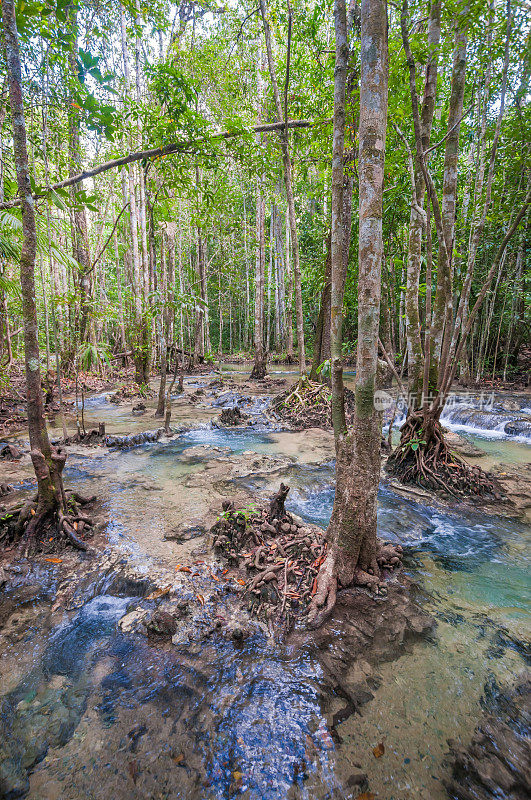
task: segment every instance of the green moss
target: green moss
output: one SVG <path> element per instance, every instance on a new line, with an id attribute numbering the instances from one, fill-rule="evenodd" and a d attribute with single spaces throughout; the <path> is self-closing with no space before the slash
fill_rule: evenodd
<path id="1" fill-rule="evenodd" d="M 356 386 L 355 392 L 356 404 L 356 410 L 358 418 L 368 418 L 374 413 L 374 379 L 373 379 L 363 386 Z"/>

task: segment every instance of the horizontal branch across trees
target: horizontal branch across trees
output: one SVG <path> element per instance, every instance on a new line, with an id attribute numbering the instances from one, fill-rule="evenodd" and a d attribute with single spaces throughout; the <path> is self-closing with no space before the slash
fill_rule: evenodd
<path id="1" fill-rule="evenodd" d="M 176 142 L 160 147 L 135 152 L 103 163 L 89 170 L 85 170 L 62 181 L 47 187 L 46 192 L 32 195 L 34 200 L 44 198 L 49 191 L 53 191 L 74 185 L 84 180 L 116 168 L 138 161 L 152 159 L 188 150 L 189 148 L 215 141 L 221 141 L 250 133 L 264 133 L 285 130 L 286 126 L 290 129 L 299 129 L 328 124 L 332 120 L 321 120 L 316 122 L 309 120 L 293 120 L 260 125 L 245 129 L 237 129 L 229 131 L 225 131 L 198 139 L 181 142 Z M 21 197 L 0 204 L 0 209 L 5 209 L 15 207 L 21 204 Z"/>

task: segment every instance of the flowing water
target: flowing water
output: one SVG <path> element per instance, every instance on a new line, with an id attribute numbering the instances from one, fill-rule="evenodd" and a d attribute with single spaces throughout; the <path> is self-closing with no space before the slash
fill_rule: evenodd
<path id="1" fill-rule="evenodd" d="M 444 761 L 449 736 L 468 742 L 480 717 L 482 697 L 520 672 L 528 657 L 530 527 L 461 509 L 443 510 L 403 498 L 382 485 L 379 501 L 378 532 L 383 539 L 401 541 L 405 550 L 405 571 L 421 585 L 420 604 L 438 621 L 434 633 L 395 660 L 378 663 L 373 699 L 331 729 L 323 709 L 324 670 L 310 639 L 302 649 L 281 646 L 257 632 L 242 643 L 213 634 L 184 645 L 154 646 L 118 623 L 149 586 L 100 578 L 88 586 L 80 607 L 41 615 L 39 603 L 55 596 L 54 567 L 50 565 L 41 598 L 20 608 L 6 633 L 0 657 L 3 680 L 0 719 L 9 742 L 0 773 L 9 777 L 13 797 L 26 791 L 32 800 L 99 798 L 281 799 L 356 798 L 361 790 L 348 779 L 360 767 L 368 775 L 370 791 L 385 800 L 442 799 L 447 797 L 442 781 L 449 770 Z M 125 451 L 98 451 L 70 456 L 65 474 L 68 483 L 103 496 L 111 543 L 147 577 L 157 560 L 173 563 L 203 540 L 194 538 L 180 545 L 166 538 L 183 515 L 199 521 L 209 508 L 208 474 L 230 480 L 230 466 L 243 459 L 252 466 L 233 485 L 266 493 L 278 484 L 278 476 L 263 471 L 260 459 L 282 454 L 291 488 L 287 507 L 307 520 L 325 527 L 333 504 L 333 452 L 330 436 L 315 442 L 316 433 L 279 433 L 255 430 L 229 431 L 205 425 L 178 437 Z M 131 432 L 131 416 L 102 399 L 86 404 L 89 422 L 103 413 L 113 432 Z M 486 442 L 476 436 L 474 442 L 518 464 L 530 446 L 500 438 Z M 135 421 L 135 431 L 153 426 L 151 417 Z M 372 748 L 384 741 L 386 754 L 376 759 Z M 204 422 L 214 414 L 203 409 Z"/>

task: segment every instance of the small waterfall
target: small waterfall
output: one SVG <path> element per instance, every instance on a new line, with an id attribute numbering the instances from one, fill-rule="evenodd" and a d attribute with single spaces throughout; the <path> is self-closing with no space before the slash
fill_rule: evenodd
<path id="1" fill-rule="evenodd" d="M 489 438 L 508 439 L 529 444 L 531 440 L 531 411 L 528 398 L 507 398 L 500 395 L 482 393 L 475 395 L 466 393 L 461 395 L 456 394 L 449 396 L 441 415 L 441 423 L 451 430 L 479 435 Z M 399 403 L 392 427 L 400 428 L 405 420 L 407 407 L 405 403 Z M 384 430 L 388 429 L 392 414 L 392 409 L 388 409 L 385 414 L 384 423 Z"/>

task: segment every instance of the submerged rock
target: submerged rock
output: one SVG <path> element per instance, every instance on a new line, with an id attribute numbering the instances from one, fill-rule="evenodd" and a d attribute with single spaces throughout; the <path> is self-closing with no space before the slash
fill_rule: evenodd
<path id="1" fill-rule="evenodd" d="M 146 624 L 148 635 L 160 638 L 166 638 L 170 639 L 177 631 L 177 620 L 171 613 L 163 610 L 156 610 Z"/>
<path id="2" fill-rule="evenodd" d="M 531 716 L 531 673 L 525 672 L 512 691 L 498 694 L 490 704 L 491 708 L 484 714 L 469 745 L 465 746 L 455 740 L 449 740 L 452 774 L 446 785 L 450 796 L 456 800 L 494 800 L 499 797 L 508 800 L 525 800 L 531 796 L 531 745 L 529 740 Z"/>
<path id="3" fill-rule="evenodd" d="M 109 435 L 105 436 L 104 442 L 106 446 L 111 448 L 114 447 L 122 449 L 130 448 L 150 442 L 155 442 L 163 435 L 164 431 L 161 427 L 161 429 L 140 432 L 136 434 L 127 435 L 123 436 L 119 435 Z"/>
<path id="4" fill-rule="evenodd" d="M 377 667 L 382 662 L 396 660 L 416 643 L 426 639 L 437 625 L 435 619 L 422 610 L 416 601 L 417 587 L 402 575 L 387 583 L 388 594 L 385 599 L 375 598 L 363 589 L 353 588 L 339 592 L 335 609 L 331 617 L 319 628 L 309 634 L 302 631 L 294 631 L 288 638 L 288 644 L 297 647 L 310 646 L 315 652 L 323 671 L 321 683 L 323 711 L 332 729 L 373 699 L 382 680 Z"/>
<path id="5" fill-rule="evenodd" d="M 23 457 L 22 451 L 16 446 L 10 443 L 0 443 L 0 458 L 8 461 L 18 460 Z"/>
<path id="6" fill-rule="evenodd" d="M 233 426 L 240 425 L 248 420 L 248 415 L 242 413 L 239 408 L 236 406 L 231 408 L 223 408 L 219 418 L 219 422 L 224 425 Z"/>

